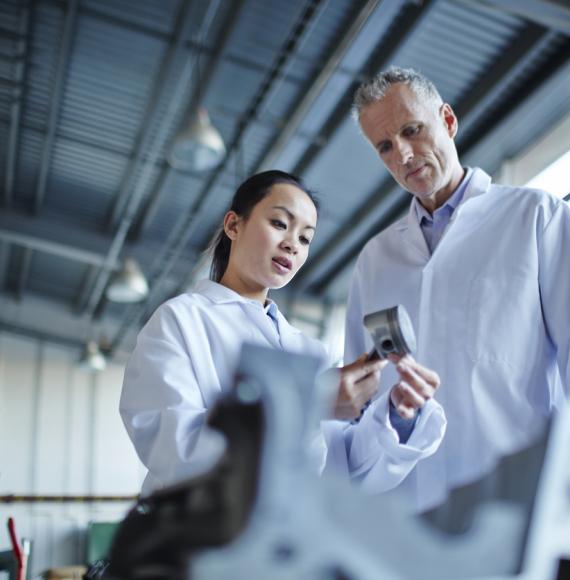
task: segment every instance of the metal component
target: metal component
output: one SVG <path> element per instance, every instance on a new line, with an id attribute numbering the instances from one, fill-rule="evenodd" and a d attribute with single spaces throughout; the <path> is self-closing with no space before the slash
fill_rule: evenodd
<path id="1" fill-rule="evenodd" d="M 363 322 L 373 338 L 375 349 L 381 359 L 387 358 L 391 354 L 402 356 L 415 353 L 416 347 L 416 339 L 412 323 L 407 311 L 403 305 L 396 305 L 396 306 L 365 315 Z"/>

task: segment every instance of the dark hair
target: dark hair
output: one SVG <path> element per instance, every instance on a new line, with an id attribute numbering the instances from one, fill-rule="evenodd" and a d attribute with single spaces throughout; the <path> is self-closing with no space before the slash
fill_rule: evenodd
<path id="1" fill-rule="evenodd" d="M 228 211 L 233 211 L 244 220 L 248 219 L 254 207 L 267 196 L 273 186 L 281 183 L 293 185 L 303 191 L 312 200 L 318 212 L 318 201 L 313 193 L 300 178 L 286 172 L 277 170 L 270 170 L 253 175 L 240 185 L 235 193 Z M 210 279 L 217 282 L 221 280 L 227 268 L 231 246 L 231 241 L 227 236 L 222 225 L 215 237 L 210 247 L 212 262 L 210 269 Z"/>

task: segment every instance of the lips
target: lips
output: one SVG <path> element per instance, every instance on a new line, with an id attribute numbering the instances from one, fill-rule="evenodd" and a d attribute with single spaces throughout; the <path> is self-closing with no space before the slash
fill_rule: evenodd
<path id="1" fill-rule="evenodd" d="M 292 261 L 285 257 L 275 257 L 271 259 L 273 260 L 272 261 L 283 269 L 289 272 L 292 268 Z"/>
<path id="2" fill-rule="evenodd" d="M 406 179 L 409 179 L 410 177 L 414 177 L 418 175 L 426 166 L 427 165 L 422 165 L 412 170 L 406 174 Z"/>

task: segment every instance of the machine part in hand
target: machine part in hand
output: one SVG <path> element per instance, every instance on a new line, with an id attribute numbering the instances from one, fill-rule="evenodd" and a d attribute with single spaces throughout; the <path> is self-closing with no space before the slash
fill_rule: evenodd
<path id="1" fill-rule="evenodd" d="M 369 360 L 378 357 L 384 359 L 390 354 L 395 354 L 401 356 L 414 353 L 416 349 L 416 339 L 412 323 L 404 305 L 396 305 L 396 306 L 368 314 L 363 319 L 364 324 L 372 336 L 374 343 L 374 349 L 368 356 Z"/>

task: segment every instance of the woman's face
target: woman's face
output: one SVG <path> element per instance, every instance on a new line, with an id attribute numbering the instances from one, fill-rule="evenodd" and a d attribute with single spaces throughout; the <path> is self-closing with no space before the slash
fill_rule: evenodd
<path id="1" fill-rule="evenodd" d="M 269 192 L 253 209 L 246 221 L 233 212 L 227 212 L 224 222 L 224 229 L 231 241 L 231 248 L 228 266 L 220 282 L 242 295 L 264 301 L 268 290 L 283 287 L 291 280 L 307 259 L 311 241 L 315 232 L 317 213 L 314 203 L 305 192 L 291 184 L 281 183 L 273 185 Z"/>

